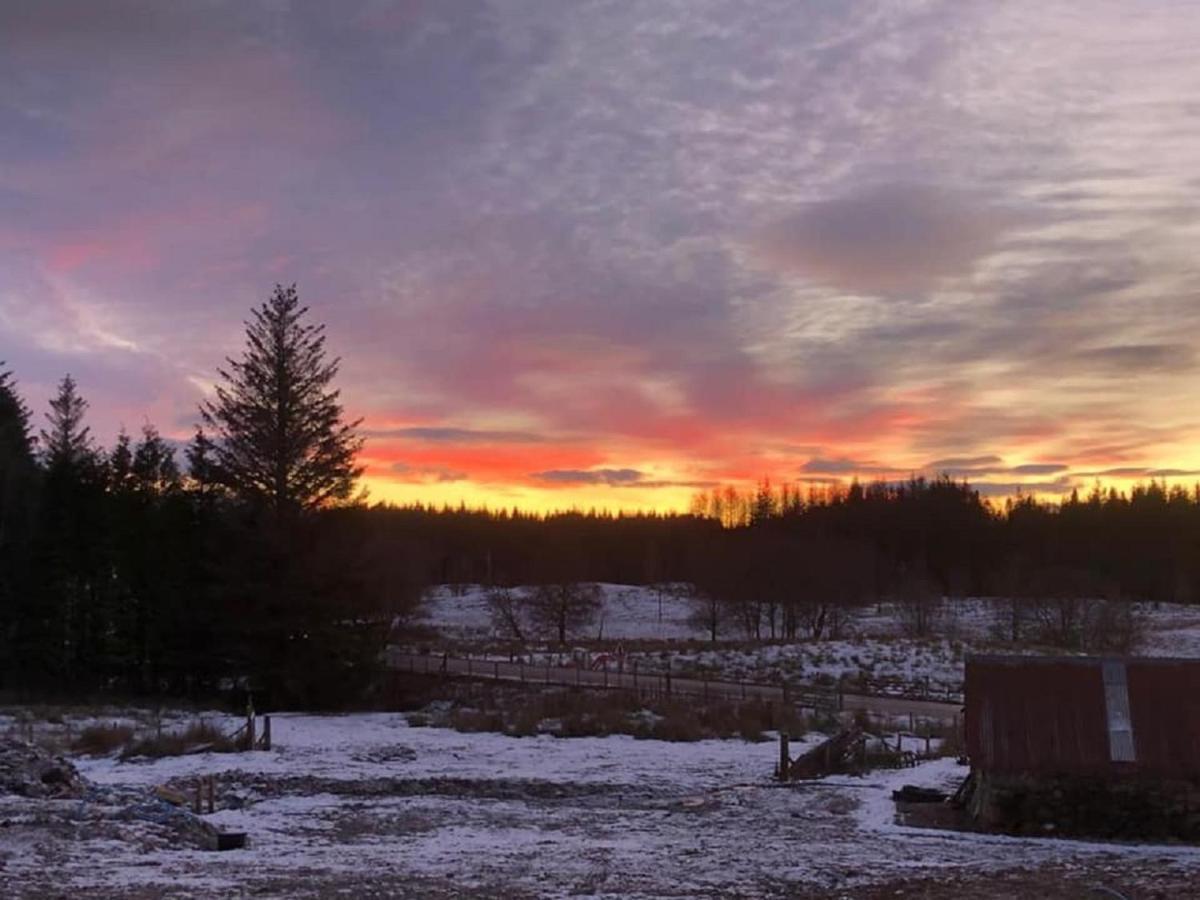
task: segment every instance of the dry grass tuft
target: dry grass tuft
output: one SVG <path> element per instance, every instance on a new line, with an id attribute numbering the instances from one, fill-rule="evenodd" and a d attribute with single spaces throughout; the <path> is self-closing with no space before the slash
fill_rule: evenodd
<path id="1" fill-rule="evenodd" d="M 122 758 L 178 756 L 196 752 L 234 752 L 241 748 L 219 728 L 204 719 L 191 723 L 183 732 L 166 732 L 127 743 L 121 754 Z"/>
<path id="2" fill-rule="evenodd" d="M 134 731 L 131 726 L 116 723 L 92 725 L 84 728 L 71 745 L 71 750 L 76 753 L 92 756 L 106 756 L 127 744 L 133 739 Z"/>

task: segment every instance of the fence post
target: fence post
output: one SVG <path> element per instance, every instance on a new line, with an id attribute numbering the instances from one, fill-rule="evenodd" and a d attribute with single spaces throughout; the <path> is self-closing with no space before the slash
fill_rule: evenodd
<path id="1" fill-rule="evenodd" d="M 636 659 L 632 661 L 632 668 L 633 682 L 635 694 L 638 692 L 637 663 Z"/>
<path id="2" fill-rule="evenodd" d="M 781 731 L 779 737 L 779 781 L 787 781 L 789 777 L 790 758 L 789 749 L 789 734 L 785 731 Z"/>
<path id="3" fill-rule="evenodd" d="M 246 740 L 245 749 L 251 751 L 255 749 L 255 715 L 252 698 L 247 701 L 246 720 Z"/>
<path id="4" fill-rule="evenodd" d="M 207 809 L 210 814 L 215 812 L 215 777 L 211 775 L 207 779 Z"/>
<path id="5" fill-rule="evenodd" d="M 193 806 L 194 813 L 199 816 L 202 812 L 202 783 L 203 779 L 199 778 L 195 785 L 195 790 Z"/>
<path id="6" fill-rule="evenodd" d="M 494 662 L 494 678 L 498 680 L 500 676 L 499 675 L 499 662 L 498 660 Z"/>
<path id="7" fill-rule="evenodd" d="M 271 750 L 271 718 L 269 714 L 263 717 L 264 721 L 263 725 L 262 740 L 262 748 L 265 750 Z"/>

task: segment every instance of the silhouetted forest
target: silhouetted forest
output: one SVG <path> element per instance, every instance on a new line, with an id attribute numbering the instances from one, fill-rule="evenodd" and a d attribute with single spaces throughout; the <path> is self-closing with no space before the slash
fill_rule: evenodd
<path id="1" fill-rule="evenodd" d="M 321 328 L 307 323 L 293 289 L 279 288 L 248 325 L 246 354 L 220 371 L 222 388 L 197 414 L 201 424 L 181 454 L 150 425 L 102 449 L 87 428 L 87 402 L 70 376 L 64 378 L 39 431 L 12 374 L 0 370 L 0 684 L 10 690 L 110 690 L 185 695 L 250 684 L 279 704 L 330 704 L 369 685 L 391 628 L 410 614 L 427 584 L 562 585 L 596 581 L 689 586 L 698 621 L 712 637 L 796 638 L 834 635 L 847 608 L 889 598 L 911 613 L 918 634 L 928 605 L 943 596 L 998 595 L 1013 602 L 1012 640 L 1022 639 L 1021 601 L 1061 601 L 1062 643 L 1072 643 L 1069 603 L 1078 598 L 1193 602 L 1200 583 L 1200 493 L 1153 483 L 1123 493 L 1099 488 L 1054 505 L 1023 499 L 992 506 L 966 483 L 945 478 L 815 489 L 761 486 L 745 494 L 730 489 L 699 495 L 688 515 L 569 513 L 542 516 L 509 511 L 369 505 L 353 496 L 360 442 L 332 386 L 338 363 L 325 358 Z"/>

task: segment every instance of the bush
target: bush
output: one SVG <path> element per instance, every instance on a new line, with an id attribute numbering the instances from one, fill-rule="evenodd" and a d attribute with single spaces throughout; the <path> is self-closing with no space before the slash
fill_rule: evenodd
<path id="1" fill-rule="evenodd" d="M 130 742 L 126 745 L 120 756 L 124 759 L 138 757 L 150 757 L 154 758 L 183 755 L 194 752 L 234 752 L 240 749 L 237 743 L 216 726 L 204 719 L 191 724 L 183 732 L 164 733 Z"/>
<path id="2" fill-rule="evenodd" d="M 70 746 L 73 752 L 91 756 L 101 756 L 108 755 L 130 742 L 134 734 L 133 728 L 127 725 L 111 723 L 92 725 L 84 728 Z"/>

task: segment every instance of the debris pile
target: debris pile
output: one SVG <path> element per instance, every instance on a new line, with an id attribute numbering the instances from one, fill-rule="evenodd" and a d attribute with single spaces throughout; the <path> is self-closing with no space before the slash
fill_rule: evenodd
<path id="1" fill-rule="evenodd" d="M 34 744 L 11 737 L 2 737 L 0 741 L 0 795 L 7 794 L 33 798 L 59 799 L 81 797 L 87 789 L 87 784 L 70 761 L 61 756 L 56 756 Z"/>
<path id="2" fill-rule="evenodd" d="M 204 849 L 217 849 L 219 838 L 217 829 L 199 816 L 173 802 L 174 798 L 143 790 L 93 784 L 83 777 L 68 759 L 54 754 L 33 743 L 10 737 L 0 737 L 0 795 L 46 801 L 67 800 L 79 802 L 67 804 L 46 804 L 38 815 L 45 822 L 59 822 L 62 827 L 74 828 L 77 838 L 112 836 L 164 846 L 189 846 Z M 150 828 L 109 831 L 113 823 L 142 823 Z"/>

